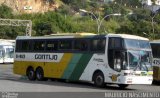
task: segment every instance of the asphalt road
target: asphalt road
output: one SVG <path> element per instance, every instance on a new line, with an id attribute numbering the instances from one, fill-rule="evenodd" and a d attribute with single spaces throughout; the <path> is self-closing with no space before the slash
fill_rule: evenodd
<path id="1" fill-rule="evenodd" d="M 13 74 L 12 70 L 13 66 L 12 64 L 0 64 L 0 92 L 87 92 L 92 93 L 90 92 L 98 92 L 102 93 L 107 92 L 160 92 L 160 85 L 131 85 L 127 88 L 125 90 L 119 89 L 117 85 L 111 85 L 107 86 L 104 88 L 98 88 L 93 86 L 93 84 L 89 83 L 67 83 L 63 81 L 50 81 L 52 80 L 44 81 L 29 81 L 26 77 L 18 75 Z M 71 96 L 67 98 L 72 98 Z M 93 94 L 89 94 L 91 95 Z"/>

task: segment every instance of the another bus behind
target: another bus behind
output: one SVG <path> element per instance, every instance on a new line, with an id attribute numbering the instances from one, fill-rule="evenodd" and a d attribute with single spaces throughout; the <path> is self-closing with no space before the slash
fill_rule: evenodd
<path id="1" fill-rule="evenodd" d="M 0 63 L 13 63 L 14 59 L 13 61 L 14 57 L 13 54 L 14 56 L 14 46 L 15 42 L 14 44 L 15 41 L 13 40 L 9 40 L 1 39 L 0 42 Z"/>
<path id="2" fill-rule="evenodd" d="M 150 42 L 152 50 L 153 58 L 153 83 L 157 83 L 160 82 L 160 40 L 154 40 L 156 41 L 152 41 Z"/>

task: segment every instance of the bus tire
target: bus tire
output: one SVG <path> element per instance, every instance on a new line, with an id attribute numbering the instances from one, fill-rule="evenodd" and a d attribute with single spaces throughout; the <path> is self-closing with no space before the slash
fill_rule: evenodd
<path id="1" fill-rule="evenodd" d="M 26 74 L 29 80 L 34 81 L 32 80 L 36 80 L 35 72 L 33 68 L 31 67 L 30 66 L 27 70 Z"/>
<path id="2" fill-rule="evenodd" d="M 124 89 L 128 87 L 130 85 L 126 84 L 118 84 L 118 85 L 120 89 Z"/>
<path id="3" fill-rule="evenodd" d="M 104 80 L 104 76 L 102 72 L 96 72 L 95 74 L 94 72 L 93 79 L 94 85 L 98 87 L 104 87 L 105 85 Z"/>
<path id="4" fill-rule="evenodd" d="M 152 82 L 153 85 L 160 85 L 160 81 L 154 80 Z"/>
<path id="5" fill-rule="evenodd" d="M 47 80 L 44 78 L 44 72 L 42 68 L 40 67 L 39 66 L 36 70 L 36 79 L 39 81 Z"/>

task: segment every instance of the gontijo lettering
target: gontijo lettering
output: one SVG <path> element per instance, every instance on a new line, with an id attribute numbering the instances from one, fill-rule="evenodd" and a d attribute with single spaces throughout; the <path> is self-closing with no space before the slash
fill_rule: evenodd
<path id="1" fill-rule="evenodd" d="M 46 54 L 35 54 L 35 59 L 39 59 L 50 60 L 57 60 L 58 59 L 58 55 L 54 55 Z"/>

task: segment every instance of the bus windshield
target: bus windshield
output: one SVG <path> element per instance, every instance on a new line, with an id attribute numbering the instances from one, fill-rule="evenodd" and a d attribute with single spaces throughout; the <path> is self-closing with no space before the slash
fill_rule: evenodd
<path id="1" fill-rule="evenodd" d="M 13 58 L 14 52 L 14 48 L 6 48 L 6 52 L 5 57 L 8 58 Z"/>
<path id="2" fill-rule="evenodd" d="M 147 71 L 151 71 L 152 70 L 151 61 L 152 61 L 151 56 L 151 51 L 141 51 L 133 50 L 129 50 L 128 53 L 129 65 L 129 69 L 138 70 Z"/>
<path id="3" fill-rule="evenodd" d="M 151 48 L 149 42 L 150 41 L 143 40 L 129 39 L 124 39 L 125 45 L 127 49 L 150 49 Z"/>
<path id="4" fill-rule="evenodd" d="M 151 52 L 151 48 L 149 42 L 150 41 L 145 40 L 129 39 L 124 39 L 126 49 L 128 50 L 128 64 L 129 64 L 128 68 L 134 70 L 150 71 L 152 70 L 152 63 Z"/>

